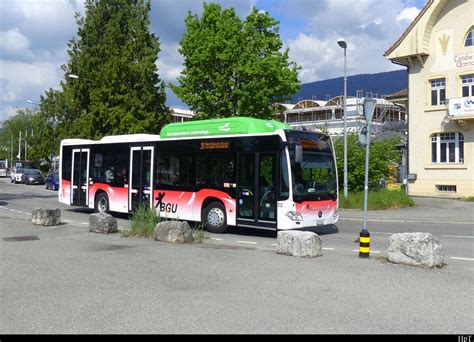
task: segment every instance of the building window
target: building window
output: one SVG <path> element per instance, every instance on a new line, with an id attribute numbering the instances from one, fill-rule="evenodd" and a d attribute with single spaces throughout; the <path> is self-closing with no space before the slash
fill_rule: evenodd
<path id="1" fill-rule="evenodd" d="M 470 97 L 474 96 L 474 74 L 469 74 L 467 75 L 461 76 L 462 82 L 462 97 Z"/>
<path id="2" fill-rule="evenodd" d="M 431 163 L 464 163 L 464 138 L 462 133 L 454 132 L 456 133 L 436 133 L 431 136 Z"/>
<path id="3" fill-rule="evenodd" d="M 457 186 L 455 185 L 436 185 L 436 191 L 439 192 L 443 192 L 456 193 L 457 189 Z"/>
<path id="4" fill-rule="evenodd" d="M 430 80 L 431 86 L 431 104 L 432 106 L 443 105 L 446 103 L 446 83 L 444 78 L 439 78 L 441 79 Z"/>
<path id="5" fill-rule="evenodd" d="M 474 26 L 472 26 L 469 30 L 466 37 L 464 46 L 466 47 L 474 45 Z"/>

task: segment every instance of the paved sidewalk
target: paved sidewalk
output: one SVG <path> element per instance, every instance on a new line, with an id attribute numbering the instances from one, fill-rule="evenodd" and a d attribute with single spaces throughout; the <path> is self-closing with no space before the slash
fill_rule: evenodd
<path id="1" fill-rule="evenodd" d="M 374 222 L 412 222 L 435 223 L 444 223 L 470 225 L 474 226 L 474 203 L 455 199 L 428 198 L 426 197 L 412 197 L 416 204 L 414 207 L 397 209 L 377 210 L 368 210 L 368 220 Z M 363 210 L 351 209 L 340 209 L 340 220 L 344 221 L 363 221 L 364 214 Z"/>

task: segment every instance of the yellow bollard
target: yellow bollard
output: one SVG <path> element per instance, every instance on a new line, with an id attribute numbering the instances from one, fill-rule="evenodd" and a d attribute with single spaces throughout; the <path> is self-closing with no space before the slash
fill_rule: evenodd
<path id="1" fill-rule="evenodd" d="M 359 246 L 359 257 L 362 258 L 369 258 L 370 254 L 370 234 L 367 230 L 367 232 L 362 231 L 361 233 L 360 231 Z"/>

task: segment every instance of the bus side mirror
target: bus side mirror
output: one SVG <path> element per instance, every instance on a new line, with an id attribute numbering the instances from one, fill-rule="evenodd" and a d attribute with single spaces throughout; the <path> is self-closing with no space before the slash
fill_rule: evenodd
<path id="1" fill-rule="evenodd" d="M 299 164 L 302 163 L 303 159 L 303 149 L 302 145 L 298 144 L 296 145 L 295 146 L 295 163 Z"/>

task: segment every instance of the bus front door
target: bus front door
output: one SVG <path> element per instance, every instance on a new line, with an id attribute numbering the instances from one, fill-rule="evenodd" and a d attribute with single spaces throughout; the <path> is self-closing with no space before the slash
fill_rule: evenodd
<path id="1" fill-rule="evenodd" d="M 154 146 L 144 146 L 142 147 L 130 147 L 130 166 L 129 189 L 129 210 L 133 211 L 140 206 L 152 206 L 153 196 L 153 172 Z"/>
<path id="2" fill-rule="evenodd" d="M 89 157 L 90 149 L 73 149 L 72 154 L 71 186 L 71 201 L 72 205 L 83 206 L 88 206 L 88 202 L 89 166 Z"/>
<path id="3" fill-rule="evenodd" d="M 276 161 L 277 157 L 276 153 L 239 153 L 238 181 L 239 183 L 238 189 L 237 208 L 237 225 L 241 226 L 276 229 L 276 190 L 275 186 L 276 182 Z"/>

